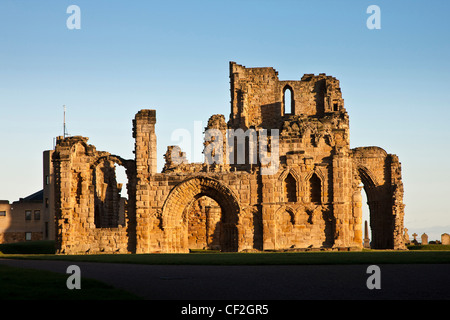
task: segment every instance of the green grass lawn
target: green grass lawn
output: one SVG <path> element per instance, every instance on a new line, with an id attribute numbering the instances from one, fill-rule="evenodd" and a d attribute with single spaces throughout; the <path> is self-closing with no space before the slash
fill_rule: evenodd
<path id="1" fill-rule="evenodd" d="M 409 246 L 407 250 L 402 251 L 384 250 L 369 250 L 345 252 L 327 251 L 311 252 L 268 252 L 246 253 L 222 253 L 215 251 L 196 251 L 184 254 L 115 254 L 85 255 L 54 255 L 54 241 L 33 241 L 0 245 L 0 257 L 18 259 L 60 260 L 75 261 L 102 262 L 123 263 L 156 264 L 236 265 L 301 264 L 341 264 L 394 263 L 450 263 L 450 245 L 423 245 Z"/>
<path id="2" fill-rule="evenodd" d="M 115 254 L 85 255 L 54 255 L 53 242 L 49 241 L 37 241 L 33 242 L 0 245 L 0 250 L 3 254 L 0 257 L 18 259 L 60 260 L 75 261 L 148 264 L 223 265 L 281 265 L 304 264 L 372 264 L 395 263 L 450 263 L 450 246 L 436 245 L 415 246 L 409 247 L 409 250 L 400 251 L 386 250 L 370 250 L 343 252 L 330 251 L 308 252 L 269 252 L 247 253 L 225 253 L 206 251 L 196 251 L 184 254 Z"/>
<path id="3" fill-rule="evenodd" d="M 450 251 L 364 251 L 360 252 L 313 252 L 279 253 L 218 253 L 200 254 L 196 253 L 186 254 L 161 254 L 99 255 L 4 255 L 4 258 L 57 260 L 95 262 L 104 263 L 125 263 L 179 265 L 291 265 L 314 264 L 383 264 L 404 263 L 408 264 L 419 263 L 450 263 Z"/>

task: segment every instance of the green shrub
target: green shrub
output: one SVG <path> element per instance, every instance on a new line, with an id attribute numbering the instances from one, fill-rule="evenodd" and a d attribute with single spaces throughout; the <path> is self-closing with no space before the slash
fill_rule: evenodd
<path id="1" fill-rule="evenodd" d="M 43 240 L 41 241 L 32 241 L 20 242 L 14 243 L 0 244 L 0 252 L 3 254 L 55 254 L 55 241 Z"/>
<path id="2" fill-rule="evenodd" d="M 450 250 L 450 245 L 434 244 L 428 244 L 426 245 L 411 245 L 407 246 L 408 250 L 426 250 L 439 251 Z"/>

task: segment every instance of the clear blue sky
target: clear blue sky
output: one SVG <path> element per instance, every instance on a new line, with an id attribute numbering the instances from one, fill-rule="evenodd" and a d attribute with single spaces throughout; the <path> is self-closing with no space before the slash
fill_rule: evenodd
<path id="1" fill-rule="evenodd" d="M 63 105 L 67 106 L 68 134 L 88 136 L 97 149 L 120 155 L 125 158 L 133 158 L 132 119 L 140 108 L 157 109 L 158 167 L 162 168 L 165 146 L 178 143 L 169 139 L 175 129 L 184 128 L 192 132 L 195 122 L 201 121 L 204 128 L 210 115 L 221 112 L 228 120 L 230 109 L 228 61 L 235 61 L 248 67 L 275 67 L 281 80 L 296 80 L 306 73 L 324 73 L 337 77 L 340 81 L 346 108 L 350 117 L 352 147 L 376 145 L 398 155 L 402 163 L 405 189 L 405 226 L 413 233 L 427 232 L 437 239 L 444 232 L 450 233 L 450 211 L 448 206 L 450 171 L 449 157 L 450 119 L 450 1 L 367 1 L 359 0 L 331 1 L 118 1 L 61 1 L 23 1 L 1 0 L 0 8 L 0 198 L 14 201 L 42 189 L 42 151 L 53 148 L 53 137 L 62 134 Z M 381 30 L 371 30 L 366 27 L 367 7 L 374 4 L 381 8 Z M 81 30 L 69 30 L 66 25 L 68 5 L 77 4 L 81 10 Z M 199 156 L 186 150 L 192 161 Z"/>

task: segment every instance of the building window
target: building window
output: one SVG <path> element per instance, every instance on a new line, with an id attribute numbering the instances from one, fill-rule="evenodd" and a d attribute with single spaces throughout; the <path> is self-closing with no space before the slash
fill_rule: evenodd
<path id="1" fill-rule="evenodd" d="M 46 185 L 49 185 L 50 183 L 50 176 L 48 175 L 47 174 L 45 178 L 46 181 Z"/>
<path id="2" fill-rule="evenodd" d="M 6 211 L 0 211 L 0 216 L 6 216 Z"/>
<path id="3" fill-rule="evenodd" d="M 25 240 L 27 241 L 31 241 L 32 239 L 32 233 L 30 232 L 26 232 L 25 235 Z"/>
<path id="4" fill-rule="evenodd" d="M 35 210 L 34 213 L 34 220 L 40 220 L 40 210 Z"/>
<path id="5" fill-rule="evenodd" d="M 317 203 L 321 203 L 321 181 L 319 177 L 314 173 L 311 177 L 309 181 L 310 187 L 310 201 L 313 202 Z"/>
<path id="6" fill-rule="evenodd" d="M 30 210 L 26 210 L 25 213 L 25 220 L 31 220 L 32 218 L 32 211 Z"/>

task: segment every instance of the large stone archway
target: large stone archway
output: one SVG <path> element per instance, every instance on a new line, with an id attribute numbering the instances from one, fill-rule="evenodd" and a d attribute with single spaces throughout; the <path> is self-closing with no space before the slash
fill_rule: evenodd
<path id="1" fill-rule="evenodd" d="M 238 251 L 238 215 L 240 211 L 240 207 L 237 198 L 229 188 L 217 180 L 208 177 L 198 176 L 186 180 L 178 184 L 172 189 L 165 202 L 162 211 L 162 228 L 164 232 L 166 250 L 170 252 L 189 252 L 188 229 L 188 214 L 190 206 L 198 199 L 204 196 L 211 198 L 220 206 L 221 214 L 220 247 L 221 251 Z"/>
<path id="2" fill-rule="evenodd" d="M 371 241 L 371 248 L 376 249 L 401 249 L 404 247 L 403 238 L 403 227 L 404 205 L 402 201 L 403 193 L 403 185 L 401 180 L 400 165 L 396 156 L 389 154 L 381 148 L 376 147 L 353 148 L 355 163 L 355 178 L 359 180 L 362 184 L 367 197 L 370 217 Z"/>

